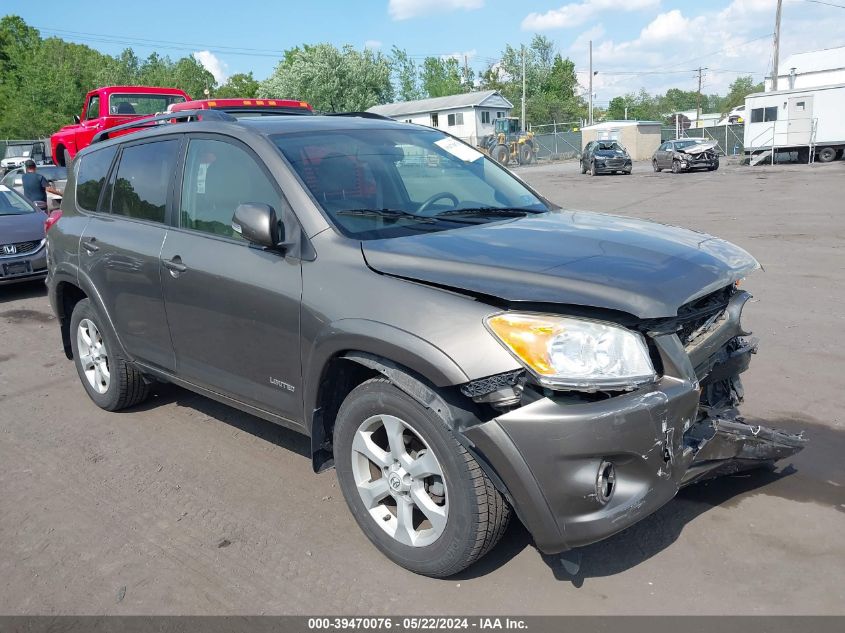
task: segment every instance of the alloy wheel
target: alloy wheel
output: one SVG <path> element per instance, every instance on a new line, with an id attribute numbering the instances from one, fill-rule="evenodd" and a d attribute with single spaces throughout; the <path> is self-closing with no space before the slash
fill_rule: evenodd
<path id="1" fill-rule="evenodd" d="M 108 352 L 103 337 L 95 324 L 89 319 L 81 319 L 77 331 L 77 344 L 80 363 L 86 378 L 93 389 L 102 394 L 107 393 L 110 382 L 110 376 Z"/>
<path id="2" fill-rule="evenodd" d="M 380 414 L 365 419 L 355 433 L 352 445 L 352 470 L 357 491 L 365 507 L 377 525 L 397 541 L 407 546 L 420 547 L 430 545 L 440 537 L 446 528 L 449 508 L 447 490 L 442 468 L 436 456 L 427 443 L 409 424 L 395 416 Z"/>

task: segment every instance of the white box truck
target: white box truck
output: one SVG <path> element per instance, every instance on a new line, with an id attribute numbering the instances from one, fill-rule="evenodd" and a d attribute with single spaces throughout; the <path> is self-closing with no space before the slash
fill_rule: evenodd
<path id="1" fill-rule="evenodd" d="M 773 152 L 797 152 L 799 161 L 808 162 L 812 156 L 820 162 L 828 162 L 842 157 L 845 146 L 845 83 L 821 87 L 781 90 L 747 95 L 745 104 L 744 152 L 751 158 L 751 164 L 762 162 L 771 157 Z"/>

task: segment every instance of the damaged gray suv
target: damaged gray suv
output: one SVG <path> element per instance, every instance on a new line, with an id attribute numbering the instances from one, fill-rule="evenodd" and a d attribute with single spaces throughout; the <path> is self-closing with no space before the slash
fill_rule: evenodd
<path id="1" fill-rule="evenodd" d="M 314 471 L 335 467 L 345 501 L 364 534 L 391 560 L 419 574 L 448 577 L 476 561 L 497 543 L 514 512 L 544 553 L 555 553 L 603 539 L 650 515 L 693 481 L 770 462 L 801 450 L 803 437 L 745 424 L 736 409 L 743 396 L 740 378 L 756 348 L 740 320 L 749 295 L 738 282 L 759 265 L 749 254 L 728 242 L 692 231 L 621 217 L 560 210 L 481 152 L 438 130 L 366 116 L 267 117 L 237 120 L 204 111 L 184 123 L 168 114 L 147 129 L 109 139 L 106 130 L 74 160 L 59 221 L 48 230 L 49 292 L 67 357 L 74 360 L 84 390 L 99 407 L 112 411 L 140 404 L 156 381 L 171 382 L 310 436 Z"/>

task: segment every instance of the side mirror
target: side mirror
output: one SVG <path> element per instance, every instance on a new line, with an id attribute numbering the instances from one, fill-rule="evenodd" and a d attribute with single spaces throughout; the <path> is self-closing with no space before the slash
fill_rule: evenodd
<path id="1" fill-rule="evenodd" d="M 81 121 L 79 115 L 74 114 L 73 117 L 73 119 L 74 123 L 79 124 L 80 124 Z"/>
<path id="2" fill-rule="evenodd" d="M 236 208 L 231 225 L 234 231 L 238 233 L 246 240 L 254 244 L 271 249 L 285 249 L 291 245 L 282 243 L 283 233 L 274 208 L 269 205 L 261 203 L 243 203 Z"/>

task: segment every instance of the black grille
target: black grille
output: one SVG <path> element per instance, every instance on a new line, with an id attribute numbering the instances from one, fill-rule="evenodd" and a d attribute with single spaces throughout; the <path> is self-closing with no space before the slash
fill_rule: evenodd
<path id="1" fill-rule="evenodd" d="M 477 397 L 491 393 L 501 388 L 514 385 L 523 373 L 523 369 L 518 371 L 509 372 L 475 380 L 465 384 L 460 387 L 461 392 L 468 397 Z"/>
<path id="2" fill-rule="evenodd" d="M 33 252 L 38 248 L 41 242 L 39 241 L 28 241 L 12 244 L 15 248 L 15 252 L 14 255 L 21 255 Z M 0 256 L 9 254 L 4 251 L 3 246 L 0 246 Z"/>

